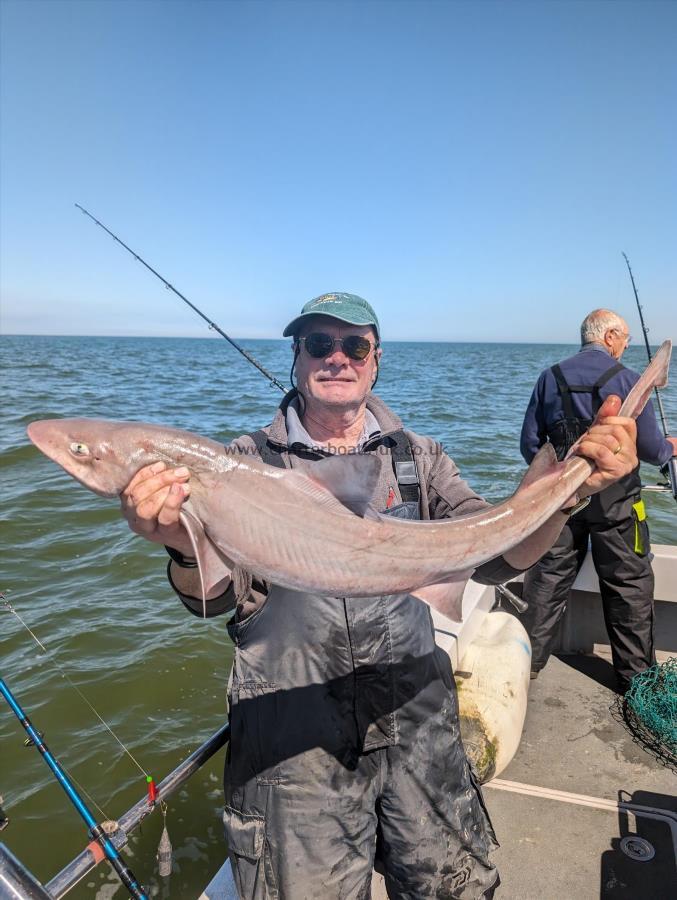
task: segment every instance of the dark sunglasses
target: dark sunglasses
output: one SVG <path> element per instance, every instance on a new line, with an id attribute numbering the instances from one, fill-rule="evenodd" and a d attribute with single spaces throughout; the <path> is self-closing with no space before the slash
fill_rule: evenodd
<path id="1" fill-rule="evenodd" d="M 363 360 L 367 358 L 374 345 L 367 338 L 356 335 L 350 335 L 344 338 L 336 338 L 326 333 L 317 332 L 298 339 L 298 343 L 303 343 L 309 356 L 316 359 L 324 358 L 333 353 L 336 343 L 340 344 L 344 354 L 354 360 Z"/>

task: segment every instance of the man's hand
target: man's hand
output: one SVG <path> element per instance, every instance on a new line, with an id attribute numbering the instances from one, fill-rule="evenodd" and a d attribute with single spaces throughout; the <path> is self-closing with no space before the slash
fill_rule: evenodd
<path id="1" fill-rule="evenodd" d="M 579 499 L 601 491 L 633 471 L 639 463 L 636 444 L 637 434 L 635 419 L 617 416 L 622 403 L 618 396 L 610 395 L 603 403 L 591 427 L 572 448 L 573 453 L 584 457 L 591 461 L 597 468 L 579 489 L 577 493 Z"/>
<path id="2" fill-rule="evenodd" d="M 187 468 L 168 469 L 165 463 L 158 462 L 140 469 L 120 495 L 122 513 L 132 531 L 154 542 L 170 546 L 187 556 L 193 556 L 193 551 L 188 534 L 179 520 L 180 511 L 184 500 L 189 496 L 190 488 L 188 481 L 190 474 Z"/>

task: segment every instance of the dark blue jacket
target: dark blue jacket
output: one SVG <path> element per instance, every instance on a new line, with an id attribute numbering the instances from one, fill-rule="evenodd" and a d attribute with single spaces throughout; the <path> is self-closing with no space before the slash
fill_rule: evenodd
<path id="1" fill-rule="evenodd" d="M 548 428 L 564 417 L 560 394 L 551 369 L 546 369 L 541 373 L 533 392 L 525 416 L 521 433 L 520 450 L 526 462 L 530 463 L 538 450 L 546 441 Z M 617 363 L 601 345 L 589 344 L 573 356 L 559 363 L 567 383 L 593 385 L 601 375 Z M 658 425 L 652 403 L 650 400 L 637 420 L 637 449 L 640 460 L 660 467 L 672 457 L 673 446 L 663 435 Z M 601 400 L 612 394 L 625 398 L 639 378 L 638 373 L 624 367 L 599 390 Z M 592 419 L 592 393 L 571 393 L 575 414 L 585 419 Z"/>

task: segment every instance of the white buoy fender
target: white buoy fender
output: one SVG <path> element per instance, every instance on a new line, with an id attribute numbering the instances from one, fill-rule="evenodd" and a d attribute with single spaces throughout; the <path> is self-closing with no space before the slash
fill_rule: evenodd
<path id="1" fill-rule="evenodd" d="M 476 769 L 481 782 L 487 781 L 499 774 L 514 756 L 520 741 L 525 718 L 530 677 L 531 648 L 527 633 L 517 618 L 499 609 L 486 615 L 475 638 L 468 646 L 454 674 L 458 691 L 461 732 L 466 753 Z"/>

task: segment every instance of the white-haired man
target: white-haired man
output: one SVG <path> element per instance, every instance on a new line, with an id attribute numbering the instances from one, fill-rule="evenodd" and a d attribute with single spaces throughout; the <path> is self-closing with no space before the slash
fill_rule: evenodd
<path id="1" fill-rule="evenodd" d="M 599 579 L 605 619 L 619 691 L 625 692 L 633 675 L 655 662 L 653 642 L 653 597 L 654 579 L 649 556 L 649 538 L 638 467 L 629 475 L 592 497 L 588 507 L 569 519 L 553 548 L 525 575 L 524 596 L 531 606 L 526 620 L 532 643 L 532 678 L 545 666 L 553 647 L 569 593 L 591 542 L 593 560 Z M 640 376 L 619 362 L 631 339 L 626 322 L 612 310 L 598 309 L 587 315 L 581 326 L 581 351 L 542 372 L 534 389 L 524 419 L 521 437 L 521 453 L 529 463 L 543 444 L 550 440 L 560 460 L 588 428 L 605 398 L 612 394 L 625 398 Z M 651 402 L 637 419 L 637 449 L 639 460 L 662 467 L 677 451 L 677 438 L 665 438 L 658 427 Z"/>

